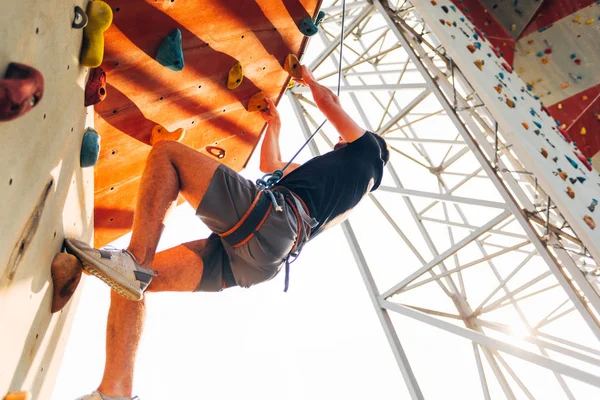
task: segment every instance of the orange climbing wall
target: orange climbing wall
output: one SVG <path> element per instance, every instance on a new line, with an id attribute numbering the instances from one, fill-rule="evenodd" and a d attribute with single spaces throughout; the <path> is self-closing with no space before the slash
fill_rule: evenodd
<path id="1" fill-rule="evenodd" d="M 207 146 L 215 146 L 225 151 L 225 156 L 221 161 L 236 170 L 242 170 L 257 144 L 264 125 L 262 116 L 245 110 L 250 96 L 261 90 L 271 97 L 280 97 L 289 77 L 281 67 L 288 52 L 301 54 L 308 41 L 298 29 L 296 23 L 306 17 L 315 17 L 321 0 L 202 0 L 194 1 L 172 0 L 152 0 L 142 1 L 108 0 L 114 12 L 113 24 L 105 34 L 105 57 L 102 65 L 107 75 L 107 98 L 95 106 L 95 125 L 102 138 L 102 148 L 95 176 L 95 245 L 102 246 L 129 232 L 132 223 L 135 199 L 146 158 L 151 148 L 148 144 L 152 128 L 158 123 L 169 129 L 186 128 L 184 143 L 208 155 Z M 170 71 L 153 59 L 162 40 L 176 28 L 182 31 L 185 68 L 179 72 Z M 226 83 L 228 71 L 238 60 L 242 64 L 245 77 L 241 86 L 234 90 L 227 90 Z"/>

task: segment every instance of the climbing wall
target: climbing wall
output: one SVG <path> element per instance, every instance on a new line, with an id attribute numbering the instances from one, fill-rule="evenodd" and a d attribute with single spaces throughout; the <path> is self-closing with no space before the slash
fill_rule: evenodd
<path id="1" fill-rule="evenodd" d="M 462 12 L 449 1 L 429 1 L 413 3 L 452 58 L 467 77 L 473 87 L 497 120 L 509 143 L 526 169 L 534 174 L 543 190 L 548 194 L 595 259 L 600 259 L 600 228 L 595 225 L 600 222 L 600 207 L 596 207 L 600 194 L 600 176 L 560 128 L 535 96 L 518 76 L 479 30 L 468 21 Z"/>
<path id="2" fill-rule="evenodd" d="M 34 399 L 49 399 L 77 302 L 77 294 L 61 313 L 50 314 L 52 292 L 50 266 L 66 235 L 79 237 L 88 242 L 92 242 L 93 170 L 79 168 L 79 157 L 83 132 L 93 122 L 92 113 L 87 118 L 84 106 L 84 87 L 87 71 L 78 62 L 82 31 L 71 28 L 74 5 L 83 6 L 83 1 L 45 2 L 23 0 L 2 8 L 0 15 L 0 78 L 4 76 L 10 62 L 22 63 L 38 69 L 46 80 L 43 98 L 29 113 L 10 121 L 0 121 L 0 219 L 2 223 L 0 248 L 0 399 L 10 390 L 31 390 Z"/>
<path id="3" fill-rule="evenodd" d="M 105 35 L 106 50 L 102 66 L 107 76 L 107 98 L 95 106 L 97 131 L 101 134 L 103 146 L 96 171 L 95 206 L 95 245 L 102 246 L 127 233 L 131 228 L 136 195 L 146 158 L 151 148 L 149 144 L 152 130 L 158 124 L 170 131 L 181 128 L 186 130 L 183 143 L 215 158 L 236 170 L 243 168 L 257 144 L 265 123 L 259 113 L 247 111 L 249 97 L 260 91 L 273 98 L 279 98 L 286 86 L 289 75 L 281 68 L 288 53 L 301 54 L 308 40 L 297 27 L 301 19 L 314 17 L 320 4 L 318 0 L 243 0 L 208 0 L 185 2 L 181 0 L 139 1 L 109 0 L 115 20 Z M 166 37 L 177 28 L 181 32 L 184 67 L 180 72 L 167 68 L 155 59 L 157 51 Z M 230 91 L 226 85 L 229 70 L 238 62 L 243 66 L 244 78 L 239 87 Z"/>
<path id="4" fill-rule="evenodd" d="M 597 0 L 454 0 L 454 4 L 466 14 L 467 18 L 483 31 L 539 98 L 547 105 L 553 116 L 573 138 L 583 153 L 589 158 L 600 152 L 600 96 L 600 77 L 595 71 L 599 56 L 597 50 L 600 43 L 600 6 Z"/>

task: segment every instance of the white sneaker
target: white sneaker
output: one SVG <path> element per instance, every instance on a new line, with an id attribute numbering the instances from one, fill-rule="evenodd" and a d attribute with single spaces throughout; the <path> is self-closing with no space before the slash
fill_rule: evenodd
<path id="1" fill-rule="evenodd" d="M 147 288 L 155 274 L 155 271 L 140 267 L 138 262 L 132 254 L 126 250 L 102 250 L 94 249 L 86 243 L 77 239 L 67 238 L 65 242 L 67 249 L 81 261 L 84 269 L 88 272 L 94 275 L 103 281 L 119 294 L 130 300 L 137 301 L 142 300 L 144 290 Z"/>
<path id="2" fill-rule="evenodd" d="M 94 392 L 88 395 L 83 396 L 76 399 L 74 400 L 135 400 L 139 400 L 138 396 L 132 397 L 134 398 L 124 397 L 112 397 L 103 395 L 98 391 L 94 391 Z"/>

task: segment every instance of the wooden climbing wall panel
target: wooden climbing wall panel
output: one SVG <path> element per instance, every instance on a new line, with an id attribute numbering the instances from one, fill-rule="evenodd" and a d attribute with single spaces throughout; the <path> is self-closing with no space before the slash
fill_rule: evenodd
<path id="1" fill-rule="evenodd" d="M 225 154 L 220 160 L 235 170 L 242 170 L 255 148 L 264 127 L 264 121 L 259 114 L 246 111 L 249 98 L 259 91 L 277 99 L 286 87 L 288 76 L 281 66 L 288 53 L 301 54 L 308 41 L 296 24 L 304 18 L 315 16 L 320 5 L 319 0 L 207 0 L 187 2 L 180 0 L 141 1 L 109 0 L 114 13 L 113 25 L 105 32 L 105 56 L 102 66 L 107 75 L 107 98 L 96 106 L 96 127 L 102 138 L 102 148 L 96 172 L 95 207 L 95 245 L 102 246 L 129 232 L 131 228 L 136 195 L 147 156 L 151 148 L 148 144 L 153 127 L 159 123 L 169 130 L 184 128 L 186 132 L 183 143 L 206 154 Z M 176 28 L 181 30 L 185 68 L 179 73 L 168 69 L 157 62 L 154 58 L 161 41 Z M 233 91 L 226 88 L 228 72 L 239 61 L 244 71 L 243 83 Z"/>
<path id="2" fill-rule="evenodd" d="M 551 199 L 596 260 L 600 259 L 600 227 L 596 226 L 600 221 L 599 212 L 594 205 L 594 200 L 600 199 L 600 175 L 586 165 L 587 161 L 559 132 L 554 119 L 543 110 L 541 102 L 537 100 L 527 86 L 502 58 L 498 58 L 493 52 L 489 41 L 477 34 L 475 28 L 458 8 L 450 8 L 450 1 L 437 1 L 434 6 L 430 1 L 413 4 L 447 52 L 464 74 L 469 78 L 469 82 L 499 124 L 505 140 L 512 148 L 525 169 L 535 176 L 539 185 Z M 468 47 L 480 45 L 481 49 L 471 52 Z M 564 171 L 568 176 L 560 175 Z"/>
<path id="3" fill-rule="evenodd" d="M 56 253 L 60 251 L 65 236 L 73 236 L 92 243 L 93 170 L 79 168 L 79 157 L 83 132 L 94 121 L 91 112 L 87 121 L 83 93 L 87 70 L 79 65 L 78 60 L 82 31 L 71 28 L 74 5 L 84 6 L 83 1 L 47 2 L 24 0 L 3 7 L 0 16 L 0 73 L 3 77 L 8 64 L 15 61 L 38 69 L 45 78 L 45 91 L 42 99 L 34 109 L 15 120 L 0 123 L 0 219 L 2 223 L 0 248 L 0 399 L 9 391 L 30 390 L 34 399 L 49 399 L 59 367 L 77 302 L 78 293 L 60 313 L 50 314 L 52 291 L 50 265 Z"/>

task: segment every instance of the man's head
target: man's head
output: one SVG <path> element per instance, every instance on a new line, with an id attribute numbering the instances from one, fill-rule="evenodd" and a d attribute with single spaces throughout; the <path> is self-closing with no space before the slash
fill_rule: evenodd
<path id="1" fill-rule="evenodd" d="M 380 157 L 385 166 L 388 162 L 390 157 L 389 149 L 386 141 L 379 135 L 373 134 L 379 146 L 380 150 Z M 338 143 L 336 143 L 334 147 L 334 151 L 338 150 L 348 145 L 340 135 Z"/>

